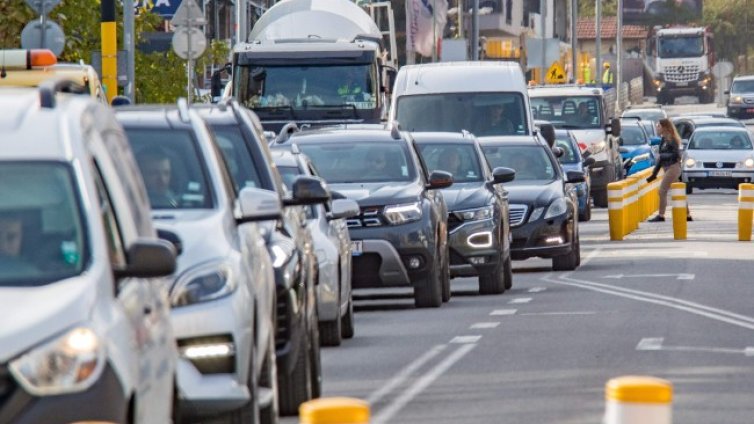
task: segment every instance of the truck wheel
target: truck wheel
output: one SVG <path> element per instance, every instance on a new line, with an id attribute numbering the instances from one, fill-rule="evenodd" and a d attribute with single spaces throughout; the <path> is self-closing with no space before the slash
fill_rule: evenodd
<path id="1" fill-rule="evenodd" d="M 608 206 L 608 199 L 607 188 L 593 191 L 592 195 L 594 200 L 595 207 L 604 208 Z"/>
<path id="2" fill-rule="evenodd" d="M 498 294 L 504 293 L 505 289 L 505 260 L 502 255 L 498 258 L 498 262 L 496 266 L 492 268 L 480 273 L 479 278 L 479 291 L 481 295 Z"/>
<path id="3" fill-rule="evenodd" d="M 439 307 L 442 303 L 442 283 L 439 271 L 437 266 L 439 261 L 435 261 L 434 266 L 430 266 L 426 278 L 416 283 L 415 282 L 414 293 L 415 306 L 418 308 Z M 439 254 L 434 257 L 440 258 Z"/>

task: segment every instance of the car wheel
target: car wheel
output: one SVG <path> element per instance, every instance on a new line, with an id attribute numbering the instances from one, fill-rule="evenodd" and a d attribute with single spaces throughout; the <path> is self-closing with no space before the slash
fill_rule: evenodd
<path id="1" fill-rule="evenodd" d="M 608 206 L 608 197 L 607 190 L 605 189 L 599 189 L 601 190 L 594 191 L 592 195 L 594 200 L 594 204 L 596 208 L 597 207 L 604 208 Z"/>
<path id="2" fill-rule="evenodd" d="M 353 338 L 355 333 L 354 323 L 354 319 L 353 300 L 352 295 L 349 295 L 349 301 L 346 314 L 342 318 L 342 323 L 341 327 L 342 331 L 342 337 L 347 339 Z"/>
<path id="3" fill-rule="evenodd" d="M 575 247 L 576 267 L 578 268 L 581 264 L 580 244 L 580 238 L 577 234 L 576 239 Z"/>
<path id="4" fill-rule="evenodd" d="M 512 261 L 509 253 L 505 261 L 504 280 L 504 284 L 505 290 L 510 290 L 513 284 Z"/>
<path id="5" fill-rule="evenodd" d="M 277 369 L 274 337 L 271 333 L 268 348 L 262 368 L 262 374 L 259 379 L 260 392 L 259 397 L 262 402 L 260 402 L 260 420 L 261 424 L 277 424 L 279 419 L 279 413 L 278 404 L 279 406 L 277 379 Z"/>
<path id="6" fill-rule="evenodd" d="M 309 354 L 311 378 L 311 399 L 319 398 L 321 395 L 321 385 L 322 381 L 321 364 L 320 339 L 319 331 L 317 325 L 312 325 L 313 330 L 310 338 L 311 342 Z M 317 322 L 315 314 L 315 323 Z"/>
<path id="7" fill-rule="evenodd" d="M 337 305 L 338 312 L 337 317 L 333 320 L 319 323 L 319 332 L 321 339 L 321 344 L 324 346 L 340 346 L 342 339 L 342 326 L 340 314 L 340 296 L 338 296 Z"/>
<path id="8" fill-rule="evenodd" d="M 442 305 L 442 281 L 438 271 L 437 260 L 432 264 L 436 266 L 429 266 L 426 278 L 423 280 L 415 283 L 414 294 L 415 306 L 419 308 L 438 307 Z M 438 253 L 435 257 L 436 259 L 441 257 Z"/>
<path id="9" fill-rule="evenodd" d="M 247 380 L 247 387 L 249 391 L 251 399 L 247 404 L 236 410 L 231 412 L 227 416 L 226 421 L 232 424 L 256 424 L 260 422 L 259 397 L 259 390 L 258 382 L 255 370 L 254 359 L 256 354 L 256 350 L 254 346 L 252 346 L 252 352 L 249 367 L 250 367 Z"/>
<path id="10" fill-rule="evenodd" d="M 584 222 L 586 222 L 591 220 L 591 203 L 589 198 L 587 197 L 586 201 L 586 205 L 583 212 L 579 214 L 579 221 Z"/>
<path id="11" fill-rule="evenodd" d="M 498 259 L 498 263 L 492 268 L 480 273 L 479 278 L 479 293 L 483 295 L 496 294 L 502 294 L 505 290 L 505 264 L 506 260 L 501 255 Z"/>
<path id="12" fill-rule="evenodd" d="M 451 297 L 449 262 L 449 251 L 447 246 L 444 250 L 443 260 L 440 271 L 441 272 L 442 290 L 442 302 L 448 302 Z"/>
<path id="13" fill-rule="evenodd" d="M 312 386 L 310 366 L 310 345 L 309 334 L 299 350 L 294 368 L 289 375 L 285 373 L 279 374 L 278 382 L 280 407 L 280 415 L 287 416 L 297 415 L 299 406 L 312 398 Z"/>
<path id="14" fill-rule="evenodd" d="M 693 186 L 689 183 L 687 183 L 686 186 L 686 194 L 693 194 Z"/>
<path id="15" fill-rule="evenodd" d="M 552 267 L 554 271 L 568 271 L 576 269 L 580 261 L 580 248 L 578 240 L 578 235 L 574 233 L 571 250 L 569 253 L 559 256 L 552 257 Z"/>

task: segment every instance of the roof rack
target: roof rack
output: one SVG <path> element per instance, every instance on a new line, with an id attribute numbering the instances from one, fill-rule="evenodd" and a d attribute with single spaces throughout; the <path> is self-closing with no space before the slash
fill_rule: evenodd
<path id="1" fill-rule="evenodd" d="M 180 98 L 177 100 L 177 104 L 179 115 L 180 120 L 184 122 L 189 122 L 190 120 L 189 113 L 189 109 L 188 103 L 186 98 Z"/>
<path id="2" fill-rule="evenodd" d="M 292 143 L 291 148 L 291 153 L 297 155 L 297 154 L 301 154 L 301 152 L 297 143 Z"/>
<path id="3" fill-rule="evenodd" d="M 38 90 L 40 98 L 40 106 L 43 108 L 47 108 L 51 109 L 56 107 L 55 95 L 58 93 L 67 93 L 86 94 L 86 88 L 82 85 L 78 84 L 74 81 L 60 78 L 54 78 L 43 82 L 39 85 Z"/>

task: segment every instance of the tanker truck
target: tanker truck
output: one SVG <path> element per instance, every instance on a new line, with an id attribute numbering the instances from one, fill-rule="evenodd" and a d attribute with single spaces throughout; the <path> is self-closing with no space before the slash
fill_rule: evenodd
<path id="1" fill-rule="evenodd" d="M 388 92 L 396 72 L 395 60 L 385 47 L 384 34 L 370 14 L 349 0 L 284 0 L 275 5 L 262 15 L 249 34 L 248 42 L 239 43 L 233 48 L 231 88 L 225 92 L 256 113 L 266 131 L 279 132 L 288 122 L 294 122 L 300 127 L 314 127 L 336 124 L 378 124 L 386 117 L 389 100 Z M 394 31 L 388 31 L 390 45 L 394 47 Z M 392 29 L 392 15 L 389 20 Z"/>

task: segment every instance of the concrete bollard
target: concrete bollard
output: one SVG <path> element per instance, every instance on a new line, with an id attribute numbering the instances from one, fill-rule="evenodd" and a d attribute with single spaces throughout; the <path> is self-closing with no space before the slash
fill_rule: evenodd
<path id="1" fill-rule="evenodd" d="M 672 424 L 672 401 L 673 387 L 669 381 L 653 377 L 641 376 L 624 376 L 609 380 L 606 385 L 606 403 L 604 424 Z"/>
<path id="2" fill-rule="evenodd" d="M 670 190 L 673 222 L 674 240 L 686 240 L 687 236 L 687 205 L 686 184 L 681 182 L 671 183 L 671 190 Z"/>
<path id="3" fill-rule="evenodd" d="M 754 212 L 754 184 L 748 183 L 739 184 L 739 194 L 738 199 L 739 203 L 738 214 L 738 241 L 752 241 L 752 223 Z"/>
<path id="4" fill-rule="evenodd" d="M 608 211 L 610 238 L 613 241 L 622 241 L 625 234 L 624 231 L 624 215 L 623 217 L 624 210 L 623 191 L 624 183 L 621 181 L 609 183 L 607 187 L 608 199 Z"/>
<path id="5" fill-rule="evenodd" d="M 368 424 L 370 420 L 370 409 L 367 402 L 357 399 L 341 397 L 315 399 L 304 403 L 299 408 L 299 420 L 300 424 Z"/>

